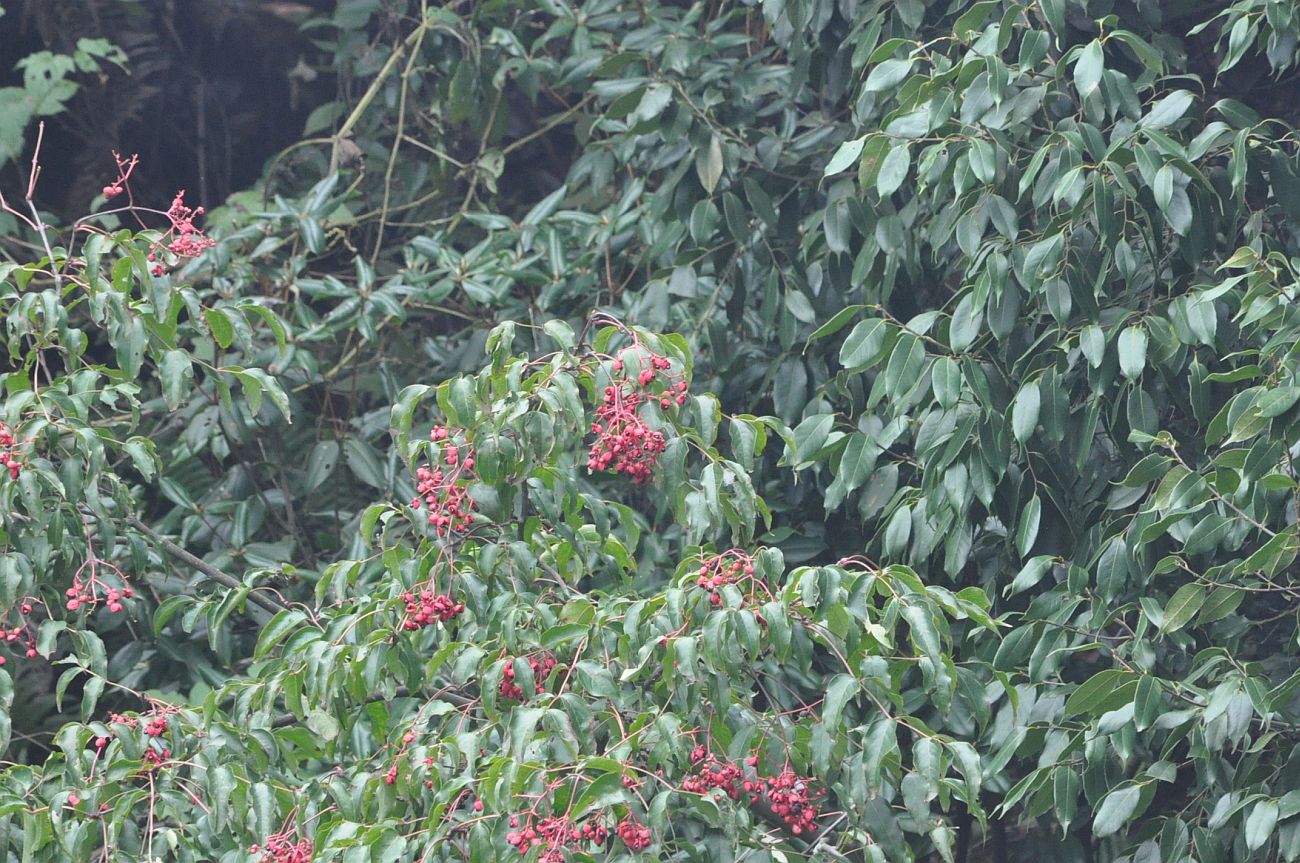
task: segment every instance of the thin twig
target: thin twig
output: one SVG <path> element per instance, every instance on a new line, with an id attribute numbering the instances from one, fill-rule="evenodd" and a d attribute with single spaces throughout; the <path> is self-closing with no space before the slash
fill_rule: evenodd
<path id="1" fill-rule="evenodd" d="M 135 517 L 127 517 L 128 523 L 145 534 L 175 558 L 196 569 L 213 580 L 232 589 L 239 589 L 246 586 L 239 580 L 194 555 L 182 547 L 160 535 Z M 254 592 L 250 592 L 247 599 L 272 614 L 288 608 L 274 598 L 268 598 Z"/>
<path id="2" fill-rule="evenodd" d="M 0 209 L 11 213 L 37 232 L 49 263 L 49 271 L 53 279 L 56 292 L 62 293 L 62 275 L 55 261 L 53 249 L 49 241 L 47 228 L 34 202 L 35 189 L 40 172 L 39 158 L 43 141 L 44 125 L 43 121 L 38 124 L 38 133 L 33 152 L 26 191 L 24 198 L 32 218 L 30 218 L 11 207 L 0 192 Z"/>
<path id="3" fill-rule="evenodd" d="M 33 153 L 29 175 L 29 180 L 25 198 L 44 248 L 49 262 L 51 274 L 54 280 L 56 293 L 62 295 L 62 276 L 55 263 L 53 250 L 48 238 L 47 228 L 34 202 L 35 187 L 40 173 L 39 158 L 43 139 L 44 125 L 43 121 L 38 124 L 38 134 Z"/>
<path id="4" fill-rule="evenodd" d="M 461 707 L 471 706 L 476 700 L 452 691 L 441 691 L 433 694 L 432 700 L 439 700 L 446 701 Z M 271 723 L 271 728 L 281 728 L 296 725 L 300 720 L 295 714 L 287 713 L 276 716 Z M 394 692 L 391 698 L 402 698 L 407 697 L 411 694 L 409 689 L 404 686 L 398 686 Z M 381 693 L 372 693 L 365 698 L 368 703 L 388 700 L 388 696 Z"/>

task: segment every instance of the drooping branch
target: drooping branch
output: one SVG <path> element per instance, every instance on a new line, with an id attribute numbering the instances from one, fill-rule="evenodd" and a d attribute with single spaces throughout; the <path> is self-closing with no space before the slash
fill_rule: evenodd
<path id="1" fill-rule="evenodd" d="M 226 573 L 196 556 L 182 547 L 160 535 L 137 518 L 133 516 L 126 519 L 130 525 L 143 533 L 164 550 L 178 560 L 192 567 L 211 579 L 231 589 L 239 589 L 246 586 L 238 579 Z M 277 599 L 250 591 L 247 599 L 272 614 L 288 608 Z"/>

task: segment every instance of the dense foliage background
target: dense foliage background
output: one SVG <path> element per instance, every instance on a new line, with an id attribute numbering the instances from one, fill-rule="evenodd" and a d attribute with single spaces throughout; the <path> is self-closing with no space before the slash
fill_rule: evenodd
<path id="1" fill-rule="evenodd" d="M 1289 861 L 1300 857 L 1299 362 L 1300 216 L 1300 11 L 1288 0 L 892 0 L 430 2 L 423 0 L 5 3 L 0 113 L 0 293 L 5 339 L 0 416 L 0 861 L 836 860 Z"/>

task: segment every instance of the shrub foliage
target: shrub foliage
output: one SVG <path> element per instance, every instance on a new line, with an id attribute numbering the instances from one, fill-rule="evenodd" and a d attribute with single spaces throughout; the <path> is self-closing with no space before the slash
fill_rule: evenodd
<path id="1" fill-rule="evenodd" d="M 765 0 L 761 3 L 344 1 L 307 24 L 338 98 L 315 105 L 301 142 L 270 161 L 261 184 L 209 212 L 131 196 L 129 160 L 105 161 L 105 189 L 83 221 L 58 228 L 40 215 L 41 176 L 5 190 L 0 295 L 6 352 L 0 434 L 0 750 L 0 860 L 358 861 L 851 860 L 1225 861 L 1300 858 L 1300 659 L 1295 558 L 1300 547 L 1300 316 L 1300 179 L 1294 95 L 1300 14 L 1284 0 L 1167 3 L 1094 0 Z"/>

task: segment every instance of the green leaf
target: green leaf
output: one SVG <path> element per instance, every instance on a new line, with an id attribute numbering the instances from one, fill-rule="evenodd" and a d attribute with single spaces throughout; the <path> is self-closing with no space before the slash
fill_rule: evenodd
<path id="1" fill-rule="evenodd" d="M 950 357 L 940 357 L 932 364 L 931 375 L 932 388 L 936 399 L 943 408 L 950 409 L 956 406 L 961 394 L 962 375 L 959 364 Z"/>
<path id="2" fill-rule="evenodd" d="M 309 712 L 306 721 L 307 727 L 316 735 L 325 741 L 332 741 L 338 736 L 340 729 L 338 721 L 330 714 L 322 710 L 317 709 Z"/>
<path id="3" fill-rule="evenodd" d="M 1151 110 L 1139 122 L 1139 128 L 1150 129 L 1162 129 L 1181 119 L 1194 100 L 1194 94 L 1186 90 L 1178 90 L 1164 97 L 1152 106 Z"/>
<path id="4" fill-rule="evenodd" d="M 1022 557 L 1026 556 L 1037 538 L 1041 515 L 1041 500 L 1036 493 L 1021 512 L 1016 531 L 1016 546 L 1018 554 Z"/>
<path id="5" fill-rule="evenodd" d="M 1135 381 L 1141 376 L 1146 364 L 1148 337 L 1146 329 L 1140 326 L 1135 325 L 1127 327 L 1120 335 L 1117 343 L 1120 369 L 1123 375 L 1131 381 Z"/>
<path id="6" fill-rule="evenodd" d="M 836 477 L 842 481 L 846 493 L 851 492 L 860 487 L 870 476 L 875 467 L 881 449 L 876 443 L 860 432 L 855 432 L 850 436 L 840 460 Z"/>
<path id="7" fill-rule="evenodd" d="M 907 332 L 900 336 L 891 352 L 884 371 L 884 382 L 886 394 L 897 403 L 901 404 L 920 382 L 926 354 L 923 344 L 919 338 Z"/>
<path id="8" fill-rule="evenodd" d="M 1095 325 L 1088 325 L 1080 332 L 1079 343 L 1083 353 L 1092 369 L 1100 367 L 1104 359 L 1105 347 L 1105 336 L 1101 328 Z"/>
<path id="9" fill-rule="evenodd" d="M 1128 822 L 1136 811 L 1141 795 L 1140 786 L 1133 784 L 1128 784 L 1111 791 L 1102 798 L 1093 821 L 1093 835 L 1100 838 L 1114 834 Z"/>
<path id="10" fill-rule="evenodd" d="M 1097 673 L 1076 688 L 1066 701 L 1064 715 L 1068 717 L 1083 713 L 1097 715 L 1110 708 L 1110 699 L 1123 688 L 1131 684 L 1136 685 L 1135 676 L 1130 672 L 1118 669 L 1107 669 Z"/>
<path id="11" fill-rule="evenodd" d="M 1122 486 L 1131 488 L 1142 487 L 1153 481 L 1166 475 L 1173 460 L 1167 456 L 1157 453 L 1152 453 L 1142 458 L 1137 464 L 1132 467 L 1120 484 Z"/>
<path id="12" fill-rule="evenodd" d="M 1053 801 L 1055 808 L 1055 815 L 1062 828 L 1063 834 L 1068 834 L 1069 825 L 1073 823 L 1077 809 L 1081 783 L 1076 773 L 1069 766 L 1063 765 L 1056 768 L 1052 773 L 1053 781 Z"/>
<path id="13" fill-rule="evenodd" d="M 1254 410 L 1262 417 L 1270 418 L 1279 416 L 1290 410 L 1300 398 L 1300 387 L 1294 386 L 1282 386 L 1265 392 L 1255 403 Z"/>
<path id="14" fill-rule="evenodd" d="M 1180 629 L 1201 610 L 1206 592 L 1204 587 L 1198 583 L 1192 582 L 1181 586 L 1171 598 L 1165 607 L 1161 627 L 1162 632 L 1170 634 Z"/>
<path id="15" fill-rule="evenodd" d="M 695 158 L 695 166 L 698 177 L 706 193 L 711 195 L 716 187 L 722 175 L 723 169 L 723 157 L 720 139 L 715 135 L 711 135 L 707 145 L 696 149 Z"/>
<path id="16" fill-rule="evenodd" d="M 866 137 L 863 137 L 847 141 L 840 145 L 825 167 L 822 175 L 829 176 L 844 171 L 856 164 L 866 142 Z"/>
<path id="17" fill-rule="evenodd" d="M 1041 404 L 1041 395 L 1038 381 L 1034 380 L 1024 384 L 1016 396 L 1011 407 L 1012 430 L 1016 440 L 1023 444 L 1032 437 L 1037 427 Z"/>
<path id="18" fill-rule="evenodd" d="M 547 711 L 541 708 L 525 707 L 519 707 L 514 709 L 510 722 L 511 754 L 515 761 L 521 762 L 525 761 L 525 751 L 532 741 L 537 725 Z"/>
<path id="19" fill-rule="evenodd" d="M 304 483 L 305 489 L 309 491 L 319 487 L 333 472 L 338 462 L 340 454 L 340 447 L 337 441 L 331 440 L 323 440 L 317 442 L 313 447 L 308 459 Z"/>
<path id="20" fill-rule="evenodd" d="M 628 796 L 623 787 L 623 776 L 617 772 L 607 772 L 588 783 L 576 800 L 570 814 L 575 820 L 589 813 L 592 809 L 608 807 L 623 802 Z"/>
<path id="21" fill-rule="evenodd" d="M 816 313 L 810 301 L 801 291 L 787 291 L 785 295 L 785 307 L 795 319 L 803 323 L 812 323 L 816 318 Z"/>
<path id="22" fill-rule="evenodd" d="M 1145 674 L 1138 682 L 1135 697 L 1134 721 L 1136 731 L 1145 731 L 1155 721 L 1163 706 L 1161 686 L 1155 677 Z"/>
<path id="23" fill-rule="evenodd" d="M 839 331 L 865 307 L 861 305 L 850 305 L 842 309 L 821 325 L 809 336 L 805 348 L 805 353 L 812 342 L 822 339 Z"/>
<path id="24" fill-rule="evenodd" d="M 965 351 L 974 341 L 978 335 L 983 324 L 983 305 L 977 302 L 974 292 L 968 292 L 962 296 L 955 308 L 949 330 L 949 343 L 954 351 Z"/>
<path id="25" fill-rule="evenodd" d="M 902 610 L 903 616 L 908 621 L 912 640 L 919 653 L 923 654 L 933 660 L 938 658 L 942 649 L 938 632 L 933 615 L 929 609 L 923 606 L 912 603 L 905 603 Z"/>
<path id="26" fill-rule="evenodd" d="M 1257 803 L 1245 821 L 1244 834 L 1247 848 L 1252 851 L 1257 850 L 1265 845 L 1273 834 L 1279 815 L 1279 806 L 1277 800 L 1265 800 Z"/>
<path id="27" fill-rule="evenodd" d="M 218 309 L 205 309 L 203 314 L 211 335 L 218 345 L 223 349 L 228 349 L 234 341 L 234 329 L 225 311 Z"/>
<path id="28" fill-rule="evenodd" d="M 1074 81 L 1081 100 L 1087 98 L 1097 91 L 1101 81 L 1104 70 L 1104 56 L 1102 44 L 1099 40 L 1093 40 L 1080 51 L 1076 60 L 1074 68 Z"/>
<path id="29" fill-rule="evenodd" d="M 374 449 L 364 442 L 350 436 L 343 444 L 344 459 L 352 473 L 365 484 L 377 489 L 386 489 L 388 485 L 385 469 Z"/>
<path id="30" fill-rule="evenodd" d="M 817 414 L 807 418 L 792 431 L 791 435 L 794 445 L 793 464 L 798 465 L 808 462 L 821 450 L 834 426 L 835 418 L 834 414 Z"/>
<path id="31" fill-rule="evenodd" d="M 831 731 L 837 731 L 840 727 L 843 710 L 858 687 L 857 681 L 849 674 L 837 674 L 828 686 L 821 714 L 821 720 Z"/>
<path id="32" fill-rule="evenodd" d="M 665 83 L 655 83 L 646 89 L 634 111 L 634 117 L 637 122 L 644 123 L 657 118 L 668 106 L 672 102 L 673 92 L 671 86 Z"/>
<path id="33" fill-rule="evenodd" d="M 1007 595 L 1013 595 L 1033 587 L 1051 570 L 1054 560 L 1051 555 L 1039 555 L 1028 560 L 1013 579 L 1007 590 Z"/>
<path id="34" fill-rule="evenodd" d="M 846 369 L 861 370 L 879 361 L 883 353 L 888 332 L 886 322 L 880 319 L 868 319 L 859 322 L 847 336 L 840 349 L 840 362 Z"/>
<path id="35" fill-rule="evenodd" d="M 193 368 L 189 355 L 182 351 L 172 350 L 165 353 L 160 364 L 160 373 L 165 401 L 168 407 L 174 410 L 180 406 L 188 388 L 186 381 L 193 379 Z"/>
<path id="36" fill-rule="evenodd" d="M 1205 624 L 1222 619 L 1232 614 L 1245 598 L 1245 592 L 1231 587 L 1220 587 L 1211 592 L 1201 609 L 1198 619 L 1198 623 Z"/>
<path id="37" fill-rule="evenodd" d="M 153 442 L 139 437 L 133 437 L 123 443 L 123 450 L 131 457 L 133 466 L 139 472 L 146 482 L 152 482 L 158 470 L 158 462 L 154 448 Z"/>
<path id="38" fill-rule="evenodd" d="M 910 144 L 906 141 L 901 141 L 892 147 L 880 166 L 876 179 L 877 192 L 883 198 L 889 197 L 900 187 L 907 176 L 911 162 Z"/>
<path id="39" fill-rule="evenodd" d="M 887 91 L 894 88 L 908 76 L 914 63 L 912 59 L 891 59 L 878 64 L 868 75 L 862 90 L 867 93 Z"/>
<path id="40" fill-rule="evenodd" d="M 260 631 L 254 653 L 254 659 L 260 660 L 307 619 L 305 613 L 297 609 L 287 609 L 278 612 Z"/>

